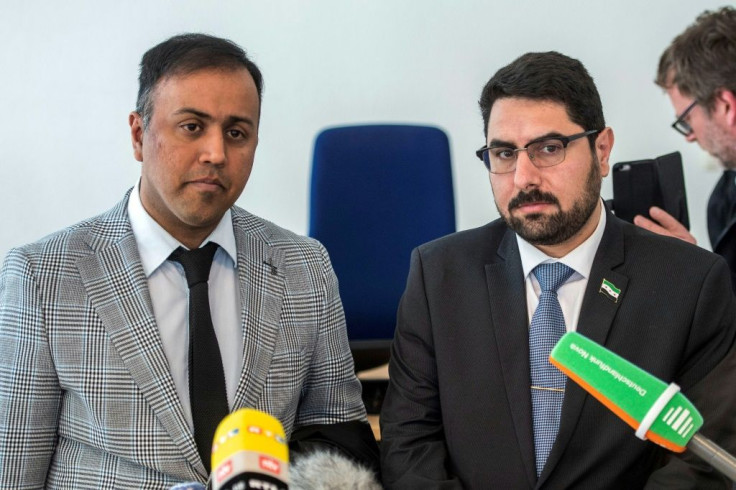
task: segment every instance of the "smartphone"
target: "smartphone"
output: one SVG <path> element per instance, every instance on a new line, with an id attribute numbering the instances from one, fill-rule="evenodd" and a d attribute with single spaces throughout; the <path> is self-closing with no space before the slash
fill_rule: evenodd
<path id="1" fill-rule="evenodd" d="M 635 215 L 642 215 L 649 218 L 649 209 L 653 206 L 657 206 L 663 209 L 674 217 L 689 230 L 690 226 L 687 205 L 681 156 L 678 151 L 652 159 L 615 163 L 612 169 L 613 189 L 613 196 L 612 209 L 616 216 L 632 223 Z"/>

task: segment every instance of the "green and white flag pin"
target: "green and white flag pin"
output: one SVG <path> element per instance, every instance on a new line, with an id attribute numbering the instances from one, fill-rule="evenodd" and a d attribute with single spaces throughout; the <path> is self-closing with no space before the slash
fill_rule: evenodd
<path id="1" fill-rule="evenodd" d="M 602 281 L 599 292 L 615 302 L 617 302 L 621 292 L 622 291 L 618 288 L 611 282 L 604 278 Z"/>

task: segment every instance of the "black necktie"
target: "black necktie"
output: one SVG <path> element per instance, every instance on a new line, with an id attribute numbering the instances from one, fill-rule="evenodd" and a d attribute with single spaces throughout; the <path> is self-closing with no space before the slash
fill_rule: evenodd
<path id="1" fill-rule="evenodd" d="M 211 242 L 203 247 L 187 251 L 180 247 L 171 254 L 170 259 L 181 263 L 184 269 L 189 289 L 189 387 L 190 403 L 194 427 L 194 438 L 201 457 L 208 472 L 210 471 L 211 450 L 213 438 L 217 425 L 229 412 L 223 367 L 218 343 L 211 319 L 208 290 L 208 282 L 210 270 L 214 255 L 218 247 L 216 243 Z"/>
<path id="2" fill-rule="evenodd" d="M 709 199 L 707 217 L 709 237 L 711 242 L 712 247 L 715 247 L 721 235 L 736 216 L 736 171 L 732 170 L 725 170 L 721 178 L 717 183 Z"/>

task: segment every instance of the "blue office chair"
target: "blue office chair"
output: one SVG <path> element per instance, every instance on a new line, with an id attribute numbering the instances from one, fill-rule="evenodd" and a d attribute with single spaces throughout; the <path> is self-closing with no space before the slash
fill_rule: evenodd
<path id="1" fill-rule="evenodd" d="M 381 365 L 389 361 L 389 350 L 395 327 L 397 307 L 405 286 L 412 248 L 456 230 L 450 154 L 448 138 L 443 131 L 435 127 L 399 125 L 366 125 L 325 129 L 317 137 L 315 143 L 311 184 L 310 235 L 323 243 L 329 253 L 340 284 L 340 292 L 346 317 L 348 335 L 357 371 Z"/>

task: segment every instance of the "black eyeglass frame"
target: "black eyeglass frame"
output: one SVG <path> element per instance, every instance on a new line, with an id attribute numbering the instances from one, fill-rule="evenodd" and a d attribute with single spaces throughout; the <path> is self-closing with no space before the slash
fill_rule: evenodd
<path id="1" fill-rule="evenodd" d="M 694 100 L 677 118 L 674 123 L 672 123 L 671 127 L 684 136 L 689 136 L 692 134 L 693 130 L 691 126 L 685 119 L 694 107 L 698 104 L 698 100 Z"/>
<path id="2" fill-rule="evenodd" d="M 542 142 L 554 139 L 554 140 L 558 140 L 562 143 L 563 149 L 566 149 L 570 142 L 574 141 L 581 138 L 602 132 L 601 128 L 596 130 L 590 130 L 567 136 L 546 136 L 535 139 L 531 141 L 521 148 L 508 148 L 517 153 L 517 160 L 519 151 L 527 151 L 529 146 Z M 490 170 L 490 162 L 483 158 L 484 153 L 489 150 L 496 148 L 507 148 L 504 146 L 488 146 L 486 145 L 476 151 L 476 155 L 484 164 L 488 171 L 496 175 L 510 173 L 516 170 L 516 166 L 512 169 L 505 172 L 494 172 Z M 558 165 L 564 161 L 566 155 L 564 155 L 561 161 L 553 165 L 539 166 L 532 158 L 531 160 L 535 167 L 540 168 L 544 168 Z"/>

